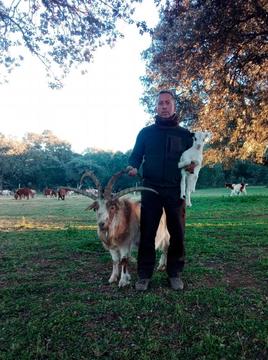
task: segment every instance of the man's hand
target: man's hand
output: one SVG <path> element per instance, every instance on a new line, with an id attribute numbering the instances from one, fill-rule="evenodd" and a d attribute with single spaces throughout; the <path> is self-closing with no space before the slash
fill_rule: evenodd
<path id="1" fill-rule="evenodd" d="M 128 166 L 126 169 L 128 173 L 128 175 L 133 177 L 137 175 L 138 171 L 137 168 L 131 167 L 133 166 Z"/>
<path id="2" fill-rule="evenodd" d="M 196 166 L 196 165 L 193 161 L 188 165 L 183 168 L 188 172 L 192 174 L 194 173 L 194 170 Z"/>

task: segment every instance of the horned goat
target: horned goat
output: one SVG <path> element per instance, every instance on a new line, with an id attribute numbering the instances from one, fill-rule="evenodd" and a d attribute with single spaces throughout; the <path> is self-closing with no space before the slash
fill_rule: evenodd
<path id="1" fill-rule="evenodd" d="M 117 282 L 120 275 L 119 287 L 123 287 L 130 284 L 131 277 L 129 273 L 128 264 L 132 249 L 139 245 L 140 233 L 140 203 L 132 201 L 126 198 L 121 198 L 126 194 L 139 191 L 156 191 L 143 186 L 137 187 L 133 187 L 127 188 L 118 192 L 112 192 L 113 185 L 117 179 L 127 172 L 123 170 L 111 176 L 104 190 L 94 173 L 88 171 L 81 177 L 81 183 L 86 176 L 90 177 L 93 181 L 97 189 L 97 194 L 85 190 L 70 188 L 69 189 L 88 197 L 95 201 L 86 209 L 92 209 L 96 212 L 97 228 L 98 235 L 105 249 L 109 251 L 112 258 L 113 264 L 112 272 L 108 282 L 112 283 Z M 158 269 L 161 270 L 165 268 L 166 264 L 166 259 L 169 242 L 169 234 L 167 230 L 165 214 L 163 213 L 156 236 L 155 246 L 163 251 L 159 263 Z M 121 267 L 121 275 L 120 272 L 120 265 Z"/>

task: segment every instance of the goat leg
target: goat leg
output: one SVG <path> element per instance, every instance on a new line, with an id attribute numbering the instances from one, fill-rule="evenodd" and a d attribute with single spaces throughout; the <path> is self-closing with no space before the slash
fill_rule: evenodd
<path id="1" fill-rule="evenodd" d="M 110 275 L 109 282 L 110 284 L 114 282 L 117 282 L 119 275 L 119 262 L 113 262 L 113 268 L 111 276 Z"/>
<path id="2" fill-rule="evenodd" d="M 185 170 L 182 169 L 181 174 L 181 180 L 180 187 L 181 193 L 180 195 L 181 199 L 185 199 L 186 191 L 186 174 Z"/>
<path id="3" fill-rule="evenodd" d="M 109 279 L 109 283 L 117 282 L 119 275 L 119 260 L 120 256 L 118 252 L 118 251 L 110 249 L 110 251 L 109 249 L 113 262 L 113 268 L 112 273 Z"/>
<path id="4" fill-rule="evenodd" d="M 122 266 L 121 271 L 121 277 L 119 283 L 119 287 L 123 287 L 129 285 L 131 277 L 128 271 L 128 258 L 124 256 L 120 262 L 121 266 Z"/>
<path id="5" fill-rule="evenodd" d="M 167 248 L 165 251 L 164 249 L 159 260 L 159 265 L 158 263 L 157 271 L 164 271 L 166 270 L 167 260 Z"/>

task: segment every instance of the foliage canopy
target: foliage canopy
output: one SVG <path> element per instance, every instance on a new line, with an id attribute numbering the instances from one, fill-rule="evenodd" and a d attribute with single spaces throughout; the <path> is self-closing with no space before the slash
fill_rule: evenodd
<path id="1" fill-rule="evenodd" d="M 268 40 L 268 2 L 263 0 L 178 0 L 172 1 L 162 10 L 160 21 L 154 32 L 152 44 L 143 54 L 146 61 L 146 75 L 142 78 L 145 88 L 145 92 L 142 100 L 148 107 L 149 112 L 153 112 L 152 105 L 149 99 L 159 90 L 164 87 L 173 88 L 178 95 L 179 111 L 183 121 L 194 129 L 210 129 L 213 133 L 213 143 L 207 153 L 207 158 L 212 162 L 226 162 L 237 158 L 248 159 L 258 162 L 266 162 L 268 157 L 267 149 L 268 143 Z"/>
<path id="2" fill-rule="evenodd" d="M 33 54 L 39 58 L 44 65 L 51 80 L 50 85 L 54 87 L 60 87 L 62 79 L 69 71 L 75 65 L 91 61 L 95 50 L 105 44 L 112 46 L 118 37 L 122 36 L 116 26 L 117 20 L 121 19 L 129 23 L 133 23 L 132 16 L 135 9 L 134 5 L 142 0 L 128 0 L 124 1 L 116 0 L 103 1 L 99 0 L 90 1 L 86 0 L 34 0 L 30 1 L 16 0 L 0 0 L 0 63 L 6 71 L 5 76 L 23 61 L 23 48 L 25 47 Z M 145 25 L 142 21 L 135 23 L 143 32 Z M 6 78 L 2 73 L 2 81 Z"/>

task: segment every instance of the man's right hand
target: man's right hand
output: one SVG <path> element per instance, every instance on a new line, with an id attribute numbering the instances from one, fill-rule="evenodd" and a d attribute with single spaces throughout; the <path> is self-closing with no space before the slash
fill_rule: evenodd
<path id="1" fill-rule="evenodd" d="M 195 162 L 192 161 L 190 164 L 184 167 L 185 170 L 192 174 L 194 173 L 194 170 L 196 166 Z"/>
<path id="2" fill-rule="evenodd" d="M 131 167 L 133 166 L 128 166 L 126 170 L 127 170 L 128 174 L 128 175 L 133 177 L 137 175 L 138 171 L 137 168 Z"/>

